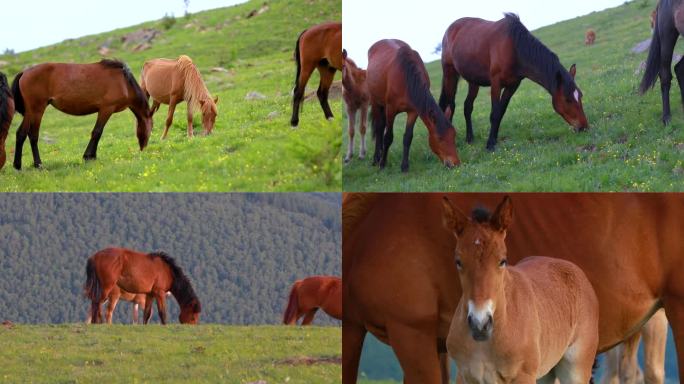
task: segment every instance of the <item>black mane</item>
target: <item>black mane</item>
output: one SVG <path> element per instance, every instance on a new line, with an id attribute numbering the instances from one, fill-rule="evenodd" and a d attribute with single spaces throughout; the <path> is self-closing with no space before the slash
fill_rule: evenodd
<path id="1" fill-rule="evenodd" d="M 472 210 L 471 215 L 472 220 L 480 224 L 489 222 L 489 221 L 491 217 L 491 212 L 487 209 L 483 207 L 477 207 Z"/>
<path id="2" fill-rule="evenodd" d="M 196 312 L 201 312 L 200 302 L 188 278 L 176 263 L 174 259 L 164 252 L 160 251 L 157 251 L 147 254 L 151 257 L 159 257 L 169 266 L 172 271 L 173 277 L 173 282 L 170 290 L 182 308 L 183 307 L 192 304 L 193 299 L 196 303 Z"/>
<path id="3" fill-rule="evenodd" d="M 422 62 L 418 53 L 413 50 L 408 46 L 402 46 L 397 53 L 400 65 L 405 75 L 405 80 L 409 96 L 409 98 L 421 115 L 427 114 L 434 117 L 437 130 L 437 134 L 441 137 L 446 131 L 450 124 L 439 107 L 431 93 L 429 85 L 425 82 L 423 73 L 415 62 L 415 60 Z"/>
<path id="4" fill-rule="evenodd" d="M 136 99 L 137 107 L 144 108 L 149 111 L 149 106 L 148 101 L 143 92 L 137 81 L 131 71 L 129 67 L 123 62 L 119 60 L 107 59 L 102 59 L 99 64 L 107 68 L 112 68 L 121 70 L 126 80 L 133 89 L 136 95 Z"/>
<path id="5" fill-rule="evenodd" d="M 566 97 L 571 98 L 576 86 L 573 79 L 566 69 L 561 64 L 558 56 L 549 49 L 540 41 L 530 33 L 528 29 L 524 26 L 517 15 L 510 13 L 505 13 L 505 19 L 508 23 L 508 35 L 512 39 L 516 52 L 517 60 L 525 68 L 532 70 L 536 76 L 531 79 L 537 81 L 550 92 L 555 91 L 561 81 Z"/>
<path id="6" fill-rule="evenodd" d="M 6 75 L 0 71 L 0 125 L 1 125 L 9 120 L 8 102 L 7 100 L 12 97 L 10 88 L 7 79 Z"/>

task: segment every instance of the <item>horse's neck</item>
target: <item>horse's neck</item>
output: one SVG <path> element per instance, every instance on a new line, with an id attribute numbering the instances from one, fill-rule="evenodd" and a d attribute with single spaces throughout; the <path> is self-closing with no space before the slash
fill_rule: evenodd
<path id="1" fill-rule="evenodd" d="M 543 68 L 539 65 L 527 63 L 521 66 L 521 72 L 520 70 L 522 76 L 531 80 L 538 84 L 552 94 L 553 92 L 552 85 L 552 79 L 547 76 Z"/>

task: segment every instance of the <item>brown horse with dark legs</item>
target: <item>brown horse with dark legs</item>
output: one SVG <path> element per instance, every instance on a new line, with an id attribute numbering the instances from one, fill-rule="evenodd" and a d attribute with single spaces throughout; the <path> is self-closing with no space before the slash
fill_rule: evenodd
<path id="1" fill-rule="evenodd" d="M 462 294 L 454 259 L 455 239 L 442 225 L 442 194 L 347 194 L 343 202 L 343 383 L 355 383 L 362 344 L 368 330 L 393 348 L 404 372 L 405 383 L 446 383 L 448 377 L 445 343 L 452 317 Z M 528 255 L 549 255 L 572 262 L 581 268 L 592 284 L 600 303 L 598 352 L 606 351 L 637 332 L 659 308 L 664 307 L 673 332 L 678 354 L 680 377 L 684 377 L 684 283 L 680 267 L 684 261 L 684 238 L 681 234 L 684 227 L 684 196 L 675 194 L 512 194 L 517 214 L 516 225 L 507 230 L 506 243 L 509 263 L 516 263 Z M 479 204 L 491 206 L 501 201 L 502 194 L 448 194 L 449 200 L 463 211 Z"/>
<path id="2" fill-rule="evenodd" d="M 177 265 L 174 259 L 162 252 L 156 252 L 145 254 L 122 248 L 109 248 L 98 252 L 88 259 L 86 270 L 87 279 L 84 288 L 86 296 L 91 299 L 92 309 L 92 319 L 95 324 L 102 321 L 100 310 L 102 302 L 108 297 L 115 286 L 130 293 L 147 295 L 146 300 L 143 320 L 146 325 L 151 316 L 152 304 L 156 298 L 159 316 L 162 324 L 166 324 L 166 292 L 170 292 L 176 299 L 180 307 L 179 322 L 185 324 L 198 324 L 201 310 L 201 305 L 188 278 Z"/>
<path id="3" fill-rule="evenodd" d="M 291 126 L 296 127 L 299 122 L 299 113 L 308 81 L 313 72 L 316 68 L 320 75 L 320 82 L 317 94 L 320 104 L 327 119 L 333 119 L 333 114 L 328 102 L 328 94 L 336 72 L 343 69 L 342 48 L 342 24 L 338 22 L 329 22 L 314 26 L 302 32 L 298 38 L 294 53 L 297 68 L 293 96 L 293 111 L 291 121 Z"/>
<path id="4" fill-rule="evenodd" d="M 5 145 L 11 123 L 14 115 L 15 109 L 14 101 L 8 83 L 6 75 L 0 72 L 0 169 L 2 169 L 6 161 L 6 152 Z"/>
<path id="5" fill-rule="evenodd" d="M 574 63 L 568 71 L 562 66 L 557 56 L 532 35 L 520 21 L 516 15 L 506 14 L 504 19 L 494 22 L 473 18 L 463 18 L 456 21 L 447 29 L 442 42 L 442 66 L 443 72 L 442 89 L 439 104 L 442 110 L 455 110 L 455 97 L 459 80 L 462 76 L 469 84 L 468 94 L 464 103 L 464 111 L 467 132 L 466 141 L 472 144 L 473 136 L 471 116 L 474 102 L 480 87 L 489 85 L 491 93 L 490 133 L 486 149 L 493 151 L 497 142 L 498 130 L 511 98 L 517 90 L 522 80 L 527 78 L 539 84 L 551 94 L 553 108 L 561 116 L 576 130 L 584 130 L 588 128 L 588 123 L 582 107 L 582 93 L 574 82 L 576 70 Z"/>
<path id="6" fill-rule="evenodd" d="M 456 131 L 448 119 L 450 112 L 445 117 L 430 92 L 430 82 L 428 73 L 420 56 L 406 43 L 400 40 L 380 40 L 371 46 L 368 52 L 367 84 L 370 96 L 373 135 L 375 139 L 375 149 L 373 165 L 379 165 L 381 169 L 385 167 L 389 149 L 393 140 L 393 126 L 396 115 L 403 112 L 407 113 L 406 129 L 404 134 L 401 170 L 407 173 L 409 166 L 409 152 L 413 137 L 413 128 L 419 116 L 429 131 L 429 146 L 447 168 L 460 165 L 455 142 Z"/>
<path id="7" fill-rule="evenodd" d="M 292 286 L 288 300 L 288 305 L 283 316 L 283 323 L 289 325 L 296 325 L 298 320 L 303 316 L 302 326 L 311 324 L 318 309 L 321 309 L 330 316 L 338 320 L 342 320 L 342 281 L 339 277 L 331 276 L 313 276 L 301 280 L 297 280 Z"/>
<path id="8" fill-rule="evenodd" d="M 152 120 L 147 100 L 137 82 L 127 66 L 123 62 L 112 60 L 103 60 L 92 64 L 74 64 L 52 63 L 39 64 L 18 74 L 13 81 L 12 90 L 17 112 L 25 116 L 16 134 L 16 149 L 14 163 L 16 169 L 21 169 L 22 149 L 25 139 L 29 136 L 35 167 L 40 168 L 42 164 L 38 149 L 38 140 L 41 121 L 46 108 L 50 105 L 67 114 L 79 116 L 97 113 L 97 120 L 88 145 L 83 156 L 85 160 L 96 160 L 97 147 L 105 126 L 112 114 L 130 109 L 137 119 L 137 136 L 141 152 L 146 147 L 152 128 Z"/>
<path id="9" fill-rule="evenodd" d="M 141 79 L 141 87 L 146 96 L 152 96 L 153 102 L 151 113 L 154 114 L 159 108 L 161 103 L 169 105 L 168 113 L 161 139 L 165 139 L 172 123 L 176 105 L 184 101 L 188 102 L 187 115 L 188 126 L 187 131 L 188 137 L 193 137 L 193 113 L 198 110 L 202 112 L 202 123 L 205 135 L 210 134 L 214 127 L 218 111 L 216 105 L 218 97 L 212 98 L 203 81 L 200 73 L 190 58 L 182 54 L 177 60 L 161 59 L 150 60 L 144 63 Z"/>
<path id="10" fill-rule="evenodd" d="M 364 159 L 366 154 L 366 146 L 365 139 L 369 101 L 369 95 L 366 80 L 366 70 L 360 69 L 353 60 L 347 57 L 346 51 L 343 51 L 344 63 L 342 82 L 343 84 L 343 96 L 346 106 L 348 121 L 348 131 L 349 139 L 348 150 L 344 160 L 346 162 L 351 161 L 353 156 L 355 129 L 356 117 L 358 111 L 360 113 L 359 124 L 360 140 L 359 159 Z"/>

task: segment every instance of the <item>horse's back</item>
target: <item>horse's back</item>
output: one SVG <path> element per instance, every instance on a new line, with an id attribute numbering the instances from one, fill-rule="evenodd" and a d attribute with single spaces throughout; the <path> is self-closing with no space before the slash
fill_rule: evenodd
<path id="1" fill-rule="evenodd" d="M 183 75 L 178 69 L 176 60 L 160 58 L 146 61 L 143 66 L 142 81 L 144 89 L 155 100 L 164 104 L 169 104 L 172 95 L 174 95 L 182 100 L 184 95 L 184 79 Z"/>
<path id="2" fill-rule="evenodd" d="M 342 52 L 342 24 L 338 22 L 327 22 L 310 27 L 302 33 L 299 39 L 299 44 L 303 58 L 309 57 L 317 62 L 323 59 L 327 60 L 329 65 L 341 71 L 343 65 Z"/>
<path id="3" fill-rule="evenodd" d="M 372 45 L 368 52 L 368 66 L 366 76 L 366 82 L 372 104 L 389 105 L 398 112 L 404 112 L 413 108 L 408 92 L 406 78 L 415 75 L 422 77 L 422 83 L 429 88 L 430 80 L 424 64 L 419 54 L 403 41 L 396 39 L 387 39 L 379 41 Z M 411 63 L 411 68 L 407 68 L 406 63 Z"/>

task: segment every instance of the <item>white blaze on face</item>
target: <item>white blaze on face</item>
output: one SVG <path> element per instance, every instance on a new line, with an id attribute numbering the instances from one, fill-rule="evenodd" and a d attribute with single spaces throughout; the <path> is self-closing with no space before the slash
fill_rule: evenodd
<path id="1" fill-rule="evenodd" d="M 493 318 L 493 303 L 491 299 L 487 299 L 480 307 L 476 307 L 475 303 L 471 300 L 468 301 L 468 315 L 479 324 L 484 324 L 488 319 L 491 315 Z"/>
<path id="2" fill-rule="evenodd" d="M 577 89 L 576 89 L 573 94 L 574 97 L 577 102 L 579 102 L 579 93 Z"/>

